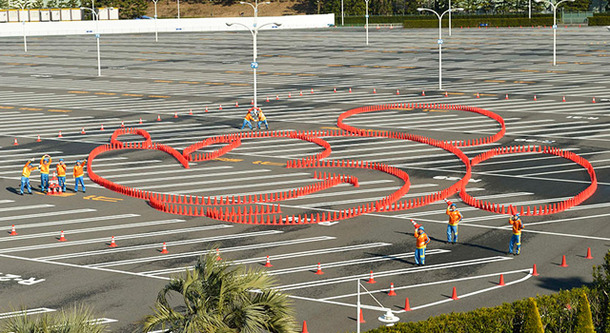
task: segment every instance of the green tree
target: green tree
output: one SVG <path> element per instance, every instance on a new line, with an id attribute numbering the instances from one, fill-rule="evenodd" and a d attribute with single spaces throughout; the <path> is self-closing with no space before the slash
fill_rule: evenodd
<path id="1" fill-rule="evenodd" d="M 541 320 L 538 308 L 536 302 L 534 298 L 529 298 L 528 301 L 525 316 L 525 320 L 522 331 L 525 333 L 544 333 L 544 329 Z"/>
<path id="2" fill-rule="evenodd" d="M 601 315 L 605 318 L 603 325 L 604 332 L 610 333 L 610 296 L 609 298 L 610 290 L 610 249 L 605 255 L 604 261 L 601 265 L 593 267 L 594 288 L 598 293 L 601 299 L 601 303 L 605 313 Z"/>
<path id="3" fill-rule="evenodd" d="M 6 333 L 10 332 L 19 333 L 99 333 L 107 331 L 107 325 L 96 323 L 92 310 L 88 307 L 82 305 L 76 306 L 68 310 L 62 310 L 58 312 L 47 313 L 33 317 L 28 316 L 26 309 L 24 315 L 6 319 L 0 332 Z"/>
<path id="4" fill-rule="evenodd" d="M 595 329 L 593 324 L 591 311 L 588 299 L 584 291 L 583 291 L 579 298 L 578 309 L 576 317 L 576 321 L 574 331 L 576 333 L 595 333 Z"/>
<path id="5" fill-rule="evenodd" d="M 187 270 L 184 276 L 174 278 L 159 292 L 153 314 L 146 317 L 143 323 L 143 331 L 148 332 L 158 329 L 187 333 L 204 332 L 214 333 L 237 332 L 258 332 L 263 330 L 274 333 L 293 332 L 295 328 L 291 310 L 287 296 L 271 288 L 274 282 L 264 271 L 247 269 L 243 266 L 231 267 L 226 261 L 217 261 L 214 251 L 209 251 L 206 255 L 199 258 L 193 270 Z M 172 306 L 168 300 L 174 294 L 182 298 L 177 306 Z"/>

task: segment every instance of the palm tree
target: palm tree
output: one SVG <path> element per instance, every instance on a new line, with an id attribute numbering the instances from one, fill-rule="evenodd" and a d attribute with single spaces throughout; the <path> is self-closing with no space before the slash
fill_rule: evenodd
<path id="1" fill-rule="evenodd" d="M 62 310 L 58 312 L 46 313 L 39 316 L 33 317 L 27 315 L 27 310 L 22 310 L 24 315 L 8 318 L 0 330 L 0 332 L 27 333 L 98 333 L 107 332 L 107 325 L 98 323 L 89 307 L 82 305 L 68 310 Z"/>
<path id="2" fill-rule="evenodd" d="M 174 278 L 159 292 L 153 314 L 144 318 L 143 331 L 148 332 L 159 328 L 174 333 L 253 333 L 260 332 L 283 333 L 294 332 L 295 328 L 289 301 L 287 296 L 271 288 L 274 282 L 264 271 L 247 269 L 243 266 L 232 267 L 225 261 L 218 261 L 214 251 L 208 251 L 206 255 L 200 257 L 193 270 L 186 270 L 185 276 Z M 180 305 L 172 306 L 168 299 L 173 293 L 182 296 Z"/>

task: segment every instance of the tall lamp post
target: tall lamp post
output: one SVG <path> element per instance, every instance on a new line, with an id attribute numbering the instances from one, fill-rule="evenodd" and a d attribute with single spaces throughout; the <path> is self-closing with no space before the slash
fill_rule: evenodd
<path id="1" fill-rule="evenodd" d="M 439 90 L 442 90 L 442 46 L 443 42 L 441 32 L 442 34 L 442 28 L 441 24 L 442 20 L 442 17 L 449 12 L 454 11 L 463 11 L 464 9 L 462 8 L 448 9 L 441 14 L 431 9 L 425 8 L 417 8 L 417 10 L 421 12 L 424 11 L 428 11 L 433 13 L 438 17 L 439 23 L 439 36 L 437 41 L 438 45 L 439 57 Z"/>
<path id="2" fill-rule="evenodd" d="M 82 10 L 88 10 L 92 12 L 94 20 L 95 20 L 96 24 L 95 34 L 97 47 L 97 54 L 98 72 L 98 76 L 101 76 L 101 67 L 100 48 L 100 44 L 99 39 L 100 41 L 99 22 L 99 17 L 98 15 L 93 8 L 81 7 L 79 8 Z"/>
<path id="3" fill-rule="evenodd" d="M 365 290 L 365 292 L 369 294 L 377 303 L 380 307 L 385 309 L 386 313 L 377 319 L 388 326 L 392 326 L 401 319 L 394 315 L 390 309 L 383 307 L 383 305 L 361 284 L 360 280 L 357 280 L 357 307 L 356 305 L 357 311 L 356 318 L 359 318 L 361 309 L 361 288 Z M 360 320 L 357 320 L 357 333 L 361 332 L 360 324 Z"/>
<path id="4" fill-rule="evenodd" d="M 573 2 L 576 0 L 563 0 L 558 2 L 554 4 L 553 2 L 546 0 L 535 0 L 535 2 L 539 3 L 543 2 L 551 6 L 553 10 L 553 17 L 554 21 L 553 28 L 553 66 L 556 66 L 556 34 L 557 28 L 556 15 L 556 11 L 559 5 L 567 1 Z"/>
<path id="5" fill-rule="evenodd" d="M 180 0 L 177 0 L 177 18 L 180 19 Z"/>
<path id="6" fill-rule="evenodd" d="M 253 29 L 241 23 L 226 23 L 227 26 L 237 25 L 242 26 L 249 30 L 251 32 L 253 39 L 253 59 L 251 65 L 252 70 L 253 68 L 253 94 L 254 110 L 257 110 L 258 106 L 257 101 L 257 77 L 256 77 L 258 65 L 257 60 L 257 36 L 260 29 L 266 26 L 273 25 L 277 26 L 281 26 L 281 23 L 275 23 L 270 22 L 257 27 L 255 22 Z"/>
<path id="7" fill-rule="evenodd" d="M 21 20 L 22 22 L 22 26 L 24 45 L 24 52 L 27 53 L 27 46 L 26 27 L 26 21 L 25 17 Z M 21 12 L 25 11 L 25 8 L 31 5 L 31 1 L 28 0 L 21 3 L 17 3 L 17 5 L 15 5 L 21 9 L 19 13 L 21 17 Z M 9 3 L 9 8 L 11 5 L 9 1 Z"/>
<path id="8" fill-rule="evenodd" d="M 157 18 L 157 4 L 158 0 L 152 0 L 154 3 L 155 14 L 154 14 L 155 32 L 155 41 L 158 42 L 158 35 Z"/>
<path id="9" fill-rule="evenodd" d="M 341 0 L 341 25 L 344 26 L 344 0 Z"/>
<path id="10" fill-rule="evenodd" d="M 368 18 L 369 20 L 368 8 L 369 0 L 365 0 L 366 5 L 365 18 L 366 37 L 366 44 L 368 47 L 369 43 L 369 33 L 368 28 L 369 30 Z"/>

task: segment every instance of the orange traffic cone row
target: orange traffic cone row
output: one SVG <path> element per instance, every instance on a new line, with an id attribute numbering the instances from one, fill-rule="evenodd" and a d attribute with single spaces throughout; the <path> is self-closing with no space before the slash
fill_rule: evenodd
<path id="1" fill-rule="evenodd" d="M 113 248 L 117 247 L 117 245 L 115 241 L 115 237 L 113 235 L 111 238 L 111 243 L 110 241 L 109 247 Z"/>
<path id="2" fill-rule="evenodd" d="M 405 298 L 405 304 L 404 311 L 412 311 L 411 307 L 410 306 L 409 299 L 407 298 Z"/>
<path id="3" fill-rule="evenodd" d="M 11 234 L 11 236 L 15 236 L 19 234 L 16 232 L 15 225 L 12 225 L 11 230 L 10 236 Z"/>
<path id="4" fill-rule="evenodd" d="M 359 323 L 366 323 L 366 322 L 363 317 L 363 313 L 361 308 L 360 310 L 359 317 Z"/>
<path id="5" fill-rule="evenodd" d="M 457 295 L 456 287 L 453 287 L 451 299 L 456 300 L 458 300 L 459 299 Z"/>
<path id="6" fill-rule="evenodd" d="M 19 145 L 18 140 L 17 142 L 17 138 L 14 139 L 14 145 L 13 143 L 14 146 Z"/>
<path id="7" fill-rule="evenodd" d="M 317 264 L 317 272 L 316 270 L 315 274 L 320 275 L 321 275 L 325 273 L 321 270 L 321 265 L 319 261 Z"/>
<path id="8" fill-rule="evenodd" d="M 161 254 L 165 254 L 169 253 L 167 249 L 166 243 L 164 241 L 163 243 L 161 253 Z"/>
<path id="9" fill-rule="evenodd" d="M 589 246 L 587 249 L 587 253 L 585 259 L 593 259 L 591 252 L 591 250 Z"/>
<path id="10" fill-rule="evenodd" d="M 309 333 L 307 328 L 307 324 L 306 321 L 303 321 L 303 323 L 301 333 Z"/>
<path id="11" fill-rule="evenodd" d="M 270 259 L 269 256 L 266 256 L 266 262 L 264 266 L 265 267 L 270 267 L 274 266 L 270 263 Z"/>
<path id="12" fill-rule="evenodd" d="M 566 260 L 565 255 L 562 256 L 562 261 L 560 267 L 568 267 Z"/>
<path id="13" fill-rule="evenodd" d="M 505 285 L 503 273 L 502 275 L 501 273 L 500 278 L 498 285 L 500 286 L 504 286 Z"/>
<path id="14" fill-rule="evenodd" d="M 66 237 L 65 239 L 64 231 L 61 231 L 60 233 L 60 237 L 58 241 L 63 242 L 67 241 Z"/>
<path id="15" fill-rule="evenodd" d="M 394 289 L 394 285 L 392 282 L 390 285 L 390 289 L 388 293 L 388 296 L 395 296 L 397 295 Z"/>
<path id="16" fill-rule="evenodd" d="M 533 264 L 532 275 L 533 276 L 539 276 L 539 273 L 537 272 L 537 268 L 536 264 Z"/>
<path id="17" fill-rule="evenodd" d="M 372 284 L 376 283 L 376 281 L 374 279 L 373 271 L 371 269 L 370 274 L 370 276 L 368 281 L 366 282 Z"/>
<path id="18" fill-rule="evenodd" d="M 40 135 L 37 135 L 37 139 L 36 142 L 41 142 L 41 140 Z"/>

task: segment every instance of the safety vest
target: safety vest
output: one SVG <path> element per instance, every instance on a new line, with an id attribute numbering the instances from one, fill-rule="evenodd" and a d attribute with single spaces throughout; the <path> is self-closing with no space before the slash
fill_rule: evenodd
<path id="1" fill-rule="evenodd" d="M 245 120 L 249 121 L 253 121 L 254 119 L 251 114 L 252 113 L 248 112 L 245 118 Z"/>
<path id="2" fill-rule="evenodd" d="M 61 164 L 57 164 L 56 169 L 58 178 L 59 177 L 65 177 L 66 175 L 67 166 L 63 163 L 59 163 Z"/>
<path id="3" fill-rule="evenodd" d="M 414 235 L 416 239 L 416 245 L 417 249 L 427 248 L 426 247 L 427 243 L 431 242 L 430 241 L 430 240 L 425 232 L 421 232 L 423 233 L 418 235 L 417 230 Z"/>
<path id="4" fill-rule="evenodd" d="M 83 163 L 75 165 L 73 171 L 73 176 L 76 178 L 81 177 L 85 174 L 84 173 L 83 169 L 85 165 L 84 161 Z"/>
<path id="5" fill-rule="evenodd" d="M 511 218 L 510 217 L 509 222 L 512 226 L 514 236 L 515 235 L 521 235 L 521 230 L 524 228 L 521 220 L 520 219 L 514 220 Z"/>
<path id="6" fill-rule="evenodd" d="M 449 225 L 453 226 L 457 225 L 460 221 L 462 217 L 461 213 L 457 210 L 452 211 L 448 208 L 446 212 L 446 213 L 449 217 Z"/>
<path id="7" fill-rule="evenodd" d="M 23 167 L 22 174 L 23 177 L 29 177 L 31 173 L 31 171 L 37 169 L 37 167 L 34 167 L 30 165 L 30 162 L 27 162 L 25 166 Z"/>
<path id="8" fill-rule="evenodd" d="M 41 174 L 49 174 L 49 170 L 51 162 L 52 161 L 51 158 L 48 158 L 48 162 L 46 164 L 43 157 L 40 161 L 40 170 Z"/>
<path id="9" fill-rule="evenodd" d="M 262 111 L 259 111 L 258 116 L 259 121 L 264 121 L 266 120 L 266 116 L 264 115 Z"/>

